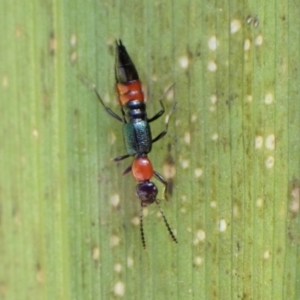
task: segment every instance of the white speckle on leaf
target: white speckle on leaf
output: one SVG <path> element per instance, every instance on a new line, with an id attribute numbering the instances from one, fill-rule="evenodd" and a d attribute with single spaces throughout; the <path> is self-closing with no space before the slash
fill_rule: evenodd
<path id="1" fill-rule="evenodd" d="M 265 142 L 265 147 L 270 150 L 274 150 L 275 148 L 275 135 L 273 134 L 271 134 L 267 136 Z"/>
<path id="2" fill-rule="evenodd" d="M 249 39 L 246 39 L 244 43 L 244 50 L 247 51 L 250 49 L 251 43 Z"/>
<path id="3" fill-rule="evenodd" d="M 218 134 L 216 133 L 214 133 L 211 138 L 212 138 L 213 141 L 217 141 L 218 139 Z"/>
<path id="4" fill-rule="evenodd" d="M 261 46 L 263 42 L 263 36 L 262 35 L 258 35 L 255 40 L 255 45 L 257 46 Z"/>
<path id="5" fill-rule="evenodd" d="M 233 205 L 233 216 L 236 217 L 239 215 L 239 209 L 238 205 Z"/>
<path id="6" fill-rule="evenodd" d="M 184 136 L 184 140 L 186 144 L 190 144 L 191 140 L 191 137 L 190 132 L 185 132 Z"/>
<path id="7" fill-rule="evenodd" d="M 120 199 L 119 194 L 113 194 L 110 198 L 110 202 L 113 207 L 117 207 L 119 205 Z"/>
<path id="8" fill-rule="evenodd" d="M 70 59 L 73 64 L 77 59 L 77 52 L 75 51 L 73 51 L 70 56 Z"/>
<path id="9" fill-rule="evenodd" d="M 183 56 L 179 59 L 179 63 L 182 68 L 185 69 L 187 68 L 189 64 L 189 60 L 187 56 Z"/>
<path id="10" fill-rule="evenodd" d="M 92 251 L 92 256 L 93 260 L 99 260 L 100 254 L 100 249 L 98 247 L 94 247 Z"/>
<path id="11" fill-rule="evenodd" d="M 36 130 L 35 128 L 32 132 L 33 137 L 37 139 L 39 135 L 37 128 Z"/>
<path id="12" fill-rule="evenodd" d="M 76 44 L 77 39 L 75 34 L 72 34 L 70 40 L 70 42 L 71 46 L 75 46 Z"/>
<path id="13" fill-rule="evenodd" d="M 212 208 L 216 208 L 217 206 L 217 202 L 216 201 L 212 201 L 211 200 L 210 205 Z"/>
<path id="14" fill-rule="evenodd" d="M 231 33 L 233 34 L 240 30 L 241 26 L 241 22 L 242 21 L 235 19 L 231 21 L 230 28 Z"/>
<path id="15" fill-rule="evenodd" d="M 115 235 L 112 235 L 110 239 L 110 245 L 113 247 L 115 247 L 119 245 L 120 241 L 119 237 Z"/>
<path id="16" fill-rule="evenodd" d="M 217 96 L 218 95 L 215 94 L 211 95 L 210 100 L 212 104 L 216 104 L 217 100 Z"/>
<path id="17" fill-rule="evenodd" d="M 2 85 L 5 89 L 8 85 L 8 78 L 5 74 L 5 76 L 3 76 L 2 81 Z"/>
<path id="18" fill-rule="evenodd" d="M 246 101 L 249 102 L 249 103 L 253 101 L 253 96 L 251 95 L 247 95 L 246 97 Z"/>
<path id="19" fill-rule="evenodd" d="M 218 42 L 216 36 L 211 36 L 208 41 L 208 46 L 210 50 L 215 51 L 218 45 Z"/>
<path id="20" fill-rule="evenodd" d="M 131 219 L 131 223 L 136 226 L 138 226 L 140 223 L 140 218 L 136 216 Z"/>
<path id="21" fill-rule="evenodd" d="M 197 115 L 193 114 L 191 117 L 191 122 L 195 122 L 197 119 Z"/>
<path id="22" fill-rule="evenodd" d="M 181 213 L 184 214 L 186 213 L 186 208 L 182 207 L 180 210 Z"/>
<path id="23" fill-rule="evenodd" d="M 208 64 L 208 67 L 207 67 L 209 71 L 214 72 L 217 70 L 217 66 L 215 62 L 214 61 L 210 61 Z"/>
<path id="24" fill-rule="evenodd" d="M 219 222 L 219 231 L 221 232 L 225 232 L 227 228 L 227 224 L 225 220 L 223 219 L 222 218 Z"/>
<path id="25" fill-rule="evenodd" d="M 205 240 L 205 231 L 202 230 L 198 230 L 196 236 L 197 234 L 197 239 L 202 242 L 203 241 Z"/>
<path id="26" fill-rule="evenodd" d="M 127 260 L 127 265 L 129 268 L 133 267 L 134 263 L 134 261 L 132 257 L 128 257 Z"/>
<path id="27" fill-rule="evenodd" d="M 256 136 L 255 139 L 255 149 L 261 149 L 263 144 L 263 137 L 261 136 Z"/>
<path id="28" fill-rule="evenodd" d="M 116 139 L 116 135 L 112 132 L 110 132 L 109 135 L 109 141 L 110 145 L 113 145 L 115 143 Z"/>
<path id="29" fill-rule="evenodd" d="M 201 177 L 203 173 L 203 169 L 201 168 L 196 168 L 194 171 L 195 177 L 197 178 Z"/>
<path id="30" fill-rule="evenodd" d="M 186 202 L 187 200 L 187 196 L 185 195 L 181 195 L 181 198 L 182 202 Z"/>
<path id="31" fill-rule="evenodd" d="M 143 213 L 143 217 L 147 217 L 149 213 L 149 211 L 148 207 L 144 207 L 142 213 Z"/>
<path id="32" fill-rule="evenodd" d="M 274 99 L 274 97 L 272 93 L 267 93 L 269 94 L 266 94 L 264 102 L 265 102 L 265 104 L 269 105 L 273 103 Z"/>
<path id="33" fill-rule="evenodd" d="M 274 157 L 272 156 L 270 156 L 268 157 L 267 158 L 265 161 L 265 164 L 266 168 L 271 169 L 274 165 Z"/>
<path id="34" fill-rule="evenodd" d="M 114 270 L 116 273 L 120 273 L 122 270 L 122 265 L 118 263 L 114 265 Z"/>
<path id="35" fill-rule="evenodd" d="M 114 287 L 114 291 L 115 295 L 122 297 L 124 296 L 125 292 L 125 286 L 123 282 L 120 281 L 116 283 Z"/>
<path id="36" fill-rule="evenodd" d="M 256 202 L 256 206 L 258 207 L 262 207 L 263 205 L 263 198 L 259 198 L 261 197 L 257 198 Z"/>
<path id="37" fill-rule="evenodd" d="M 195 256 L 194 263 L 196 266 L 200 266 L 203 262 L 203 259 L 199 256 L 197 256 L 196 258 Z"/>
<path id="38" fill-rule="evenodd" d="M 300 200 L 299 202 L 300 195 L 300 191 L 299 187 L 294 187 L 291 193 L 291 197 L 292 197 L 290 205 L 290 210 L 295 213 L 299 212 L 299 208 Z"/>
<path id="39" fill-rule="evenodd" d="M 185 169 L 189 167 L 189 161 L 188 160 L 182 159 L 181 161 L 181 165 L 183 169 Z"/>
<path id="40" fill-rule="evenodd" d="M 269 252 L 268 250 L 264 252 L 263 257 L 263 258 L 267 260 L 268 258 L 269 260 L 270 254 L 270 250 Z"/>

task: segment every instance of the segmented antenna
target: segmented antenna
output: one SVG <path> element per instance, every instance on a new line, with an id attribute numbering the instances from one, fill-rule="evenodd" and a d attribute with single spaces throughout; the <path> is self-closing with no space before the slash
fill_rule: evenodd
<path id="1" fill-rule="evenodd" d="M 178 241 L 175 236 L 171 229 L 169 224 L 162 209 L 161 208 L 158 201 L 157 200 L 155 201 L 158 206 L 164 220 L 164 222 L 168 230 L 171 237 L 175 243 L 178 243 Z"/>
<path id="2" fill-rule="evenodd" d="M 144 250 L 146 248 L 145 237 L 144 238 L 143 222 L 143 208 L 141 205 L 140 216 L 140 227 L 141 239 Z"/>

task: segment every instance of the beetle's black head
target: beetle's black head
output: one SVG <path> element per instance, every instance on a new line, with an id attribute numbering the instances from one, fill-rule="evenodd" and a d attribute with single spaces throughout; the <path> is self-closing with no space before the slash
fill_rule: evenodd
<path id="1" fill-rule="evenodd" d="M 149 181 L 139 183 L 136 187 L 136 193 L 139 198 L 141 202 L 141 206 L 144 207 L 145 207 L 155 202 L 156 201 L 156 197 L 158 192 L 157 188 L 154 183 Z"/>
<path id="2" fill-rule="evenodd" d="M 116 43 L 116 53 L 115 72 L 116 82 L 119 83 L 127 83 L 131 81 L 139 80 L 139 77 L 136 68 L 127 52 L 127 51 L 121 40 L 117 40 Z"/>

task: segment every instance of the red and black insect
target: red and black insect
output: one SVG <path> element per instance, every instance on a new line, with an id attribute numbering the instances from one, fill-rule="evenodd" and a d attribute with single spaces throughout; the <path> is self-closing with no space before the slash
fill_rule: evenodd
<path id="1" fill-rule="evenodd" d="M 149 124 L 163 115 L 165 111 L 164 105 L 161 98 L 159 101 L 161 106 L 160 111 L 151 118 L 147 118 L 146 107 L 144 100 L 144 96 L 137 71 L 121 40 L 116 42 L 116 57 L 115 70 L 116 86 L 119 102 L 121 109 L 122 116 L 118 115 L 105 105 L 97 89 L 93 87 L 100 102 L 108 114 L 123 124 L 123 131 L 124 141 L 127 153 L 114 159 L 114 161 L 120 161 L 133 155 L 133 162 L 123 173 L 123 175 L 132 172 L 134 178 L 138 183 L 136 187 L 136 193 L 141 202 L 140 225 L 142 244 L 145 249 L 145 241 L 143 228 L 142 209 L 150 204 L 154 203 L 159 204 L 157 197 L 158 191 L 157 187 L 151 180 L 153 176 L 157 179 L 164 185 L 166 198 L 167 182 L 162 175 L 155 171 L 147 155 L 152 150 L 152 144 L 159 140 L 167 134 L 168 128 L 168 120 L 166 123 L 166 128 L 154 138 L 152 138 L 151 129 Z M 162 215 L 167 228 L 173 241 L 177 243 L 177 239 L 173 233 L 162 210 L 159 205 L 160 211 Z"/>

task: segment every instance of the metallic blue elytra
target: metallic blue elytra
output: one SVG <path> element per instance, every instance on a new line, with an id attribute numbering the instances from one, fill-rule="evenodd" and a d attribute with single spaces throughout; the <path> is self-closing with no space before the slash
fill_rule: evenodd
<path id="1" fill-rule="evenodd" d="M 123 124 L 123 132 L 125 147 L 128 155 L 133 156 L 139 154 L 146 154 L 150 152 L 152 148 L 152 137 L 150 127 L 148 122 L 144 120 L 136 120 L 138 121 Z"/>

